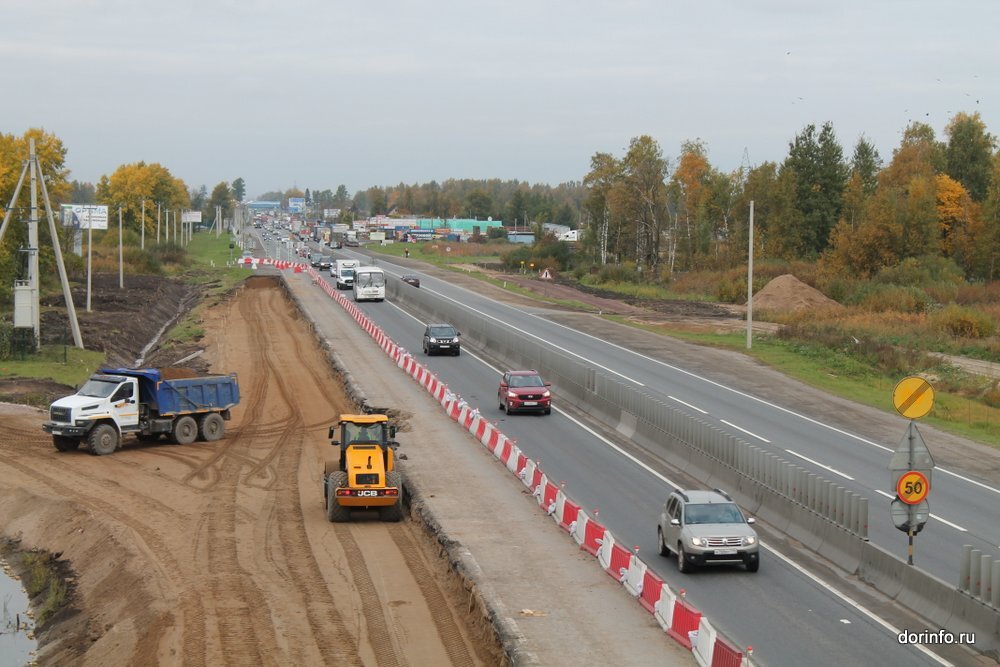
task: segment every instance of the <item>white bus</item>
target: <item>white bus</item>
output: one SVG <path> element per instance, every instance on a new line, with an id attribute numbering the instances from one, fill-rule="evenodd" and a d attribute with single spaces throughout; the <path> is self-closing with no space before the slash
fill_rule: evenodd
<path id="1" fill-rule="evenodd" d="M 353 296 L 355 301 L 371 300 L 382 301 L 385 297 L 385 277 L 384 272 L 381 268 L 374 266 L 361 266 L 356 268 L 353 283 Z"/>

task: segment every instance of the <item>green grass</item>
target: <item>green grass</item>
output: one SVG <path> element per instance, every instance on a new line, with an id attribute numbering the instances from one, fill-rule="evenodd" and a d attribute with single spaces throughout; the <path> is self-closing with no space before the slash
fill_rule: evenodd
<path id="1" fill-rule="evenodd" d="M 499 252 L 484 254 L 464 254 L 467 252 L 485 250 L 494 247 L 489 244 L 472 244 L 453 242 L 433 241 L 435 242 L 405 243 L 394 243 L 383 246 L 375 244 L 366 245 L 365 249 L 376 253 L 398 257 L 404 257 L 406 249 L 410 251 L 410 258 L 444 268 L 452 264 L 498 263 L 502 260 Z M 439 252 L 431 249 L 432 246 L 437 246 L 439 250 L 448 247 L 456 249 L 453 253 Z"/>
<path id="2" fill-rule="evenodd" d="M 38 353 L 25 360 L 8 360 L 0 361 L 0 378 L 13 377 L 48 379 L 70 386 L 75 386 L 81 383 L 103 364 L 105 359 L 102 352 L 79 349 L 71 345 L 44 345 Z"/>
<path id="3" fill-rule="evenodd" d="M 754 337 L 752 349 L 746 350 L 746 332 L 725 333 L 703 333 L 673 330 L 663 326 L 639 325 L 619 316 L 604 316 L 611 320 L 699 344 L 736 351 L 750 356 L 784 374 L 828 393 L 888 412 L 894 412 L 892 405 L 892 390 L 901 377 L 888 377 L 856 359 L 822 346 L 781 340 L 775 337 L 758 335 Z M 932 412 L 920 421 L 930 424 L 948 432 L 996 447 L 1000 447 L 1000 410 L 952 393 L 937 390 Z M 935 369 L 926 369 L 932 375 Z"/>
<path id="4" fill-rule="evenodd" d="M 41 595 L 41 601 L 34 605 L 36 627 L 42 627 L 57 612 L 67 603 L 69 589 L 68 585 L 61 576 L 56 565 L 53 557 L 43 552 L 29 552 L 23 555 L 23 565 L 26 572 L 23 578 L 26 593 L 33 599 Z"/>
<path id="5" fill-rule="evenodd" d="M 637 283 L 614 281 L 600 282 L 589 280 L 585 277 L 580 281 L 584 285 L 616 294 L 633 298 L 693 301 L 705 301 L 714 302 L 718 300 L 713 296 L 704 294 L 680 293 L 672 291 L 667 287 L 661 285 L 645 283 Z"/>

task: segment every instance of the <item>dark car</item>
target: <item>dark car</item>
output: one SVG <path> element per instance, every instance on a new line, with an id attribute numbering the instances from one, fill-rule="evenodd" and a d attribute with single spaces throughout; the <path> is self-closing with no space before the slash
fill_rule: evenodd
<path id="1" fill-rule="evenodd" d="M 329 269 L 333 263 L 333 259 L 329 256 L 323 255 L 319 261 L 319 269 Z"/>
<path id="2" fill-rule="evenodd" d="M 516 411 L 529 411 L 550 414 L 551 410 L 551 392 L 549 388 L 551 384 L 543 380 L 537 371 L 531 370 L 520 370 L 518 371 L 508 371 L 502 376 L 498 391 L 498 400 L 499 408 L 509 414 Z"/>
<path id="3" fill-rule="evenodd" d="M 401 276 L 401 280 L 406 283 L 415 287 L 420 287 L 420 280 L 418 276 L 406 274 Z"/>
<path id="4" fill-rule="evenodd" d="M 323 258 L 323 255 L 319 253 L 313 253 L 309 255 L 310 265 L 314 268 L 320 268 L 320 263 Z"/>
<path id="5" fill-rule="evenodd" d="M 456 356 L 460 355 L 460 342 L 459 338 L 461 334 L 452 325 L 446 324 L 428 324 L 423 335 L 423 352 L 428 355 L 438 352 L 446 352 Z"/>

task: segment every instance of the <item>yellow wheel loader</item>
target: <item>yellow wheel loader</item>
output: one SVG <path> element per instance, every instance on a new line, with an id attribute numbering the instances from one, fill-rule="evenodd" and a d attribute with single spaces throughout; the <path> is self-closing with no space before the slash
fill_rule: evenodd
<path id="1" fill-rule="evenodd" d="M 338 424 L 330 427 L 328 435 L 332 445 L 339 447 L 339 461 L 327 461 L 324 474 L 324 496 L 328 519 L 332 522 L 350 522 L 352 509 L 377 510 L 382 521 L 397 522 L 402 518 L 402 477 L 395 465 L 395 450 L 399 443 L 395 441 L 395 428 L 385 415 L 358 415 L 342 414 Z"/>

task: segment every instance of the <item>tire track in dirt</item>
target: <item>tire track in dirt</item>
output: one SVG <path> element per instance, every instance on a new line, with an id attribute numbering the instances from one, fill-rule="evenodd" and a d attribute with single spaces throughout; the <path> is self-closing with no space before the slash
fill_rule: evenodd
<path id="1" fill-rule="evenodd" d="M 397 667 L 400 663 L 395 651 L 393 642 L 383 610 L 383 605 L 369 571 L 365 565 L 364 555 L 354 536 L 352 528 L 349 524 L 332 524 L 343 551 L 362 605 L 362 613 L 366 622 L 368 638 L 374 652 L 379 667 Z"/>
<path id="2" fill-rule="evenodd" d="M 264 351 L 258 365 L 267 369 L 271 384 L 277 388 L 287 410 L 295 417 L 283 439 L 284 446 L 274 449 L 246 476 L 251 477 L 275 463 L 274 477 L 280 482 L 274 486 L 275 497 L 270 508 L 277 520 L 268 524 L 278 529 L 278 544 L 286 562 L 284 572 L 301 597 L 312 637 L 323 637 L 332 623 L 338 642 L 318 642 L 317 646 L 326 664 L 362 664 L 356 645 L 330 593 L 314 555 L 305 527 L 298 478 L 304 442 L 303 419 L 293 392 L 281 371 L 284 366 L 276 358 L 267 336 L 254 324 L 252 335 L 260 339 L 255 349 Z M 266 319 L 285 329 L 281 338 L 293 340 L 292 352 L 295 359 L 306 358 L 301 342 L 301 326 L 280 315 L 291 306 L 282 291 L 269 289 L 266 311 L 274 316 Z M 317 389 L 330 382 L 330 377 L 321 375 L 315 367 L 307 364 L 306 368 Z"/>
<path id="3" fill-rule="evenodd" d="M 292 390 L 282 376 L 283 366 L 272 335 L 263 322 L 284 322 L 280 306 L 288 307 L 283 294 L 277 293 L 280 301 L 276 307 L 271 290 L 253 290 L 252 297 L 245 294 L 239 305 L 245 321 L 252 324 L 245 331 L 251 341 L 253 376 L 247 415 L 263 414 L 265 405 L 270 414 L 285 415 L 271 422 L 266 438 L 252 421 L 234 434 L 233 441 L 241 443 L 240 450 L 251 453 L 262 444 L 266 449 L 262 458 L 253 455 L 236 457 L 233 450 L 213 459 L 219 469 L 218 481 L 211 492 L 226 499 L 214 504 L 235 507 L 237 498 L 228 496 L 238 482 L 248 486 L 254 470 L 260 473 L 268 470 L 270 460 L 282 461 L 281 472 L 271 471 L 268 476 L 280 481 L 267 499 L 265 513 L 278 515 L 276 522 L 265 518 L 265 525 L 278 526 L 279 540 L 268 542 L 266 558 L 284 584 L 290 583 L 301 597 L 312 635 L 289 639 L 288 646 L 294 652 L 302 652 L 301 643 L 327 636 L 332 622 L 337 642 L 314 642 L 326 664 L 361 664 L 360 658 L 313 555 L 304 527 L 297 481 L 298 466 L 302 448 L 302 419 Z M 237 561 L 239 546 L 235 538 L 235 510 L 210 514 L 206 523 L 206 544 L 211 563 Z M 220 635 L 225 646 L 243 634 L 242 643 L 253 643 L 254 625 L 246 614 L 238 614 L 231 622 L 222 624 Z M 236 596 L 245 599 L 251 593 L 245 584 Z M 285 335 L 295 341 L 302 333 L 285 331 Z M 279 566 L 276 551 L 286 560 L 285 566 Z M 267 603 L 262 601 L 256 608 L 268 611 Z M 226 591 L 219 587 L 215 592 L 222 596 Z M 306 658 L 300 654 L 298 663 Z"/>
<path id="4" fill-rule="evenodd" d="M 204 490 L 211 499 L 203 529 L 204 537 L 198 540 L 198 548 L 204 550 L 208 563 L 209 587 L 215 604 L 224 604 L 225 608 L 217 611 L 213 618 L 218 635 L 222 660 L 231 665 L 264 664 L 265 656 L 279 655 L 280 651 L 267 600 L 249 572 L 240 565 L 240 552 L 237 531 L 237 511 L 241 478 L 251 451 L 257 440 L 254 423 L 250 421 L 249 428 L 241 429 L 230 437 L 227 446 L 214 454 L 199 470 L 187 474 L 186 482 L 202 471 L 215 470 L 214 479 Z M 267 398 L 268 372 L 261 372 L 254 376 L 246 414 L 252 416 L 260 414 Z M 246 332 L 251 338 L 255 369 L 266 369 L 268 364 L 267 341 L 257 325 Z M 250 300 L 246 290 L 236 302 L 246 320 L 252 322 Z M 293 418 L 289 416 L 277 421 L 287 427 Z M 271 446 L 281 446 L 283 438 L 279 436 Z"/>
<path id="5" fill-rule="evenodd" d="M 433 622 L 452 666 L 457 667 L 473 666 L 477 664 L 470 653 L 463 633 L 452 612 L 444 593 L 438 585 L 431 570 L 427 565 L 419 547 L 401 526 L 393 526 L 388 528 L 392 539 L 410 570 L 430 611 Z"/>

